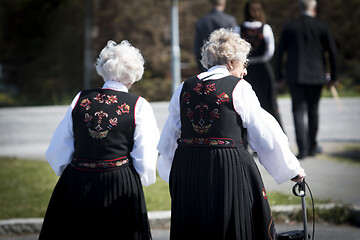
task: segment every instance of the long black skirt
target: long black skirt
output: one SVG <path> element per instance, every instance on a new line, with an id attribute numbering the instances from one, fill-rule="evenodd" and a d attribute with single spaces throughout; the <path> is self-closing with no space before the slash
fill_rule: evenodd
<path id="1" fill-rule="evenodd" d="M 281 126 L 281 121 L 277 103 L 277 96 L 275 86 L 275 78 L 270 62 L 264 63 L 252 64 L 247 68 L 248 73 L 245 79 L 250 83 L 258 98 L 262 108 L 263 108 L 273 116 L 279 123 Z"/>
<path id="2" fill-rule="evenodd" d="M 170 189 L 172 205 L 171 210 L 171 239 L 214 239 L 219 240 L 223 239 L 240 240 L 262 240 L 275 239 L 275 232 L 274 225 L 264 186 L 258 169 L 251 155 L 244 148 L 219 148 L 197 147 L 179 147 L 176 151 L 172 166 L 170 177 Z"/>
<path id="3" fill-rule="evenodd" d="M 117 239 L 151 239 L 151 235 L 143 191 L 139 176 L 131 164 L 107 171 L 96 171 L 80 170 L 71 165 L 67 166 L 60 178 L 53 192 L 44 220 L 39 239 L 41 240 L 74 239 L 104 239 L 108 240 Z"/>

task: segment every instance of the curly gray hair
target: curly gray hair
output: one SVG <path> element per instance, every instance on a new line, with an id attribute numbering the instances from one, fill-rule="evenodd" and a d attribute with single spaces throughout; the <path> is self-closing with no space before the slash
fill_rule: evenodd
<path id="1" fill-rule="evenodd" d="M 128 41 L 124 40 L 120 44 L 116 44 L 114 41 L 110 40 L 107 45 L 100 53 L 95 65 L 97 73 L 102 76 L 105 82 L 111 80 L 123 83 L 125 85 L 130 85 L 137 81 L 141 79 L 144 72 L 144 59 L 139 50 L 131 45 Z"/>
<path id="2" fill-rule="evenodd" d="M 247 56 L 249 54 L 251 47 L 250 43 L 247 42 L 240 37 L 240 35 L 229 30 L 222 28 L 223 29 L 216 30 L 211 34 L 208 41 L 203 45 L 201 54 L 202 56 L 201 62 L 203 66 L 207 69 L 217 65 L 226 65 L 230 61 L 235 61 L 246 62 Z"/>

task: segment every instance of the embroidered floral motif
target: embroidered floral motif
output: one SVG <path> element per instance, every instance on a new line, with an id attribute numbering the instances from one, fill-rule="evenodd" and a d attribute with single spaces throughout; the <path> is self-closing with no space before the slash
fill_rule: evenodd
<path id="1" fill-rule="evenodd" d="M 91 107 L 92 101 L 88 98 L 86 98 L 81 101 L 80 106 L 85 108 L 84 122 L 85 122 L 90 136 L 95 139 L 100 139 L 105 138 L 108 134 L 110 130 L 114 127 L 118 125 L 118 117 L 111 118 L 111 113 L 103 110 L 98 111 L 92 114 L 87 112 Z M 112 95 L 102 94 L 99 93 L 92 99 L 101 104 L 111 105 L 112 104 L 118 103 L 118 98 L 116 95 Z M 126 103 L 124 103 L 117 107 L 117 109 L 112 110 L 115 114 L 119 115 L 126 114 L 130 113 L 130 106 Z M 108 121 L 107 125 L 104 124 Z"/>
<path id="2" fill-rule="evenodd" d="M 125 103 L 120 106 L 118 106 L 119 111 L 118 109 L 116 112 L 118 115 L 122 115 L 124 113 L 129 113 L 130 109 L 130 106 Z"/>
<path id="3" fill-rule="evenodd" d="M 187 104 L 191 103 L 190 102 L 190 99 L 191 95 L 189 93 L 185 92 L 183 95 L 183 101 Z"/>
<path id="4" fill-rule="evenodd" d="M 118 118 L 114 118 L 109 120 L 109 124 L 108 128 L 111 130 L 113 126 L 117 126 L 117 122 L 118 124 L 117 119 Z"/>
<path id="5" fill-rule="evenodd" d="M 96 100 L 100 103 L 104 103 L 104 97 L 107 95 L 103 94 L 98 93 L 96 97 L 93 99 Z"/>
<path id="6" fill-rule="evenodd" d="M 192 138 L 188 139 L 184 138 L 179 138 L 177 142 L 178 142 L 178 144 L 185 146 L 190 146 L 194 145 L 201 146 L 208 146 L 215 147 L 213 146 L 224 147 L 231 147 L 234 145 L 234 141 L 232 139 L 228 138 Z"/>
<path id="7" fill-rule="evenodd" d="M 216 91 L 215 84 L 215 83 L 210 84 L 206 85 L 201 84 L 203 83 L 198 83 L 194 88 L 193 90 L 199 95 L 206 94 L 204 95 L 208 95 L 211 92 Z"/>
<path id="8" fill-rule="evenodd" d="M 107 95 L 107 98 L 109 99 L 105 100 L 105 102 L 106 104 L 111 105 L 113 103 L 118 103 L 117 98 L 115 95 L 110 95 L 112 96 Z"/>
<path id="9" fill-rule="evenodd" d="M 224 102 L 229 102 L 229 96 L 224 92 L 217 96 L 218 99 L 216 100 L 216 104 L 220 105 Z"/>
<path id="10" fill-rule="evenodd" d="M 87 127 L 91 126 L 91 121 L 93 118 L 93 116 L 92 116 L 87 113 L 85 115 L 85 119 L 83 120 L 87 123 Z"/>
<path id="11" fill-rule="evenodd" d="M 264 187 L 262 193 L 265 200 L 268 198 L 266 192 Z"/>
<path id="12" fill-rule="evenodd" d="M 84 107 L 86 111 L 90 109 L 91 107 L 90 108 L 91 103 L 88 98 L 83 100 L 82 101 L 80 105 L 80 106 Z"/>
<path id="13" fill-rule="evenodd" d="M 200 103 L 191 108 L 191 107 L 187 108 L 186 116 L 191 122 L 193 129 L 198 133 L 202 134 L 206 133 L 210 130 L 213 123 L 215 119 L 220 119 L 221 117 L 220 112 L 218 108 L 211 109 L 211 105 Z M 198 95 L 208 95 L 212 92 L 216 92 L 216 88 L 215 83 L 207 84 L 206 85 L 202 83 L 197 83 L 195 87 L 192 90 Z M 229 96 L 224 92 L 219 95 L 215 95 L 216 97 L 214 103 L 218 105 L 222 105 L 222 103 L 231 101 L 230 100 Z M 188 105 L 191 101 L 191 94 L 185 91 L 182 96 L 184 102 Z"/>

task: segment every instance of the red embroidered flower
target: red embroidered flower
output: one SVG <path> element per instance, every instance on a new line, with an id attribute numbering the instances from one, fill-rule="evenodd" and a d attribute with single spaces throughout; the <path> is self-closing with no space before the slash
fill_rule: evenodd
<path id="1" fill-rule="evenodd" d="M 105 103 L 109 105 L 113 103 L 117 103 L 118 102 L 117 99 L 116 95 L 110 95 L 112 96 L 108 95 L 107 94 L 107 98 L 109 99 L 105 100 Z"/>
<path id="2" fill-rule="evenodd" d="M 84 99 L 83 101 L 82 99 L 80 106 L 84 107 L 86 109 L 84 110 L 89 110 L 90 109 L 91 101 L 90 103 L 89 99 Z"/>
<path id="3" fill-rule="evenodd" d="M 266 193 L 265 188 L 263 188 L 263 192 L 262 193 L 265 200 L 268 198 Z"/>
<path id="4" fill-rule="evenodd" d="M 118 109 L 120 109 L 116 111 L 118 115 L 122 115 L 124 113 L 129 113 L 130 109 L 130 106 L 125 103 L 124 103 L 120 106 L 118 106 Z"/>
<path id="5" fill-rule="evenodd" d="M 218 105 L 222 105 L 220 104 L 224 102 L 229 102 L 229 96 L 224 92 L 222 93 L 221 94 L 217 96 L 218 100 L 216 100 L 216 102 Z"/>
<path id="6" fill-rule="evenodd" d="M 194 88 L 193 90 L 198 94 L 201 94 L 202 92 L 202 86 L 203 88 L 202 84 L 198 83 Z"/>
<path id="7" fill-rule="evenodd" d="M 104 101 L 104 97 L 107 95 L 103 94 L 101 95 L 99 92 L 98 95 L 93 99 L 96 100 L 100 103 L 103 103 Z"/>
<path id="8" fill-rule="evenodd" d="M 215 84 L 215 83 L 207 85 L 205 87 L 204 94 L 206 95 L 210 93 L 208 92 L 216 91 Z"/>

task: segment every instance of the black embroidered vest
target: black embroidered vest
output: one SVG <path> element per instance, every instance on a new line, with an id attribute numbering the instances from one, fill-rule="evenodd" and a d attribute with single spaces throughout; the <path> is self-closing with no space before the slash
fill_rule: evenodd
<path id="1" fill-rule="evenodd" d="M 250 43 L 252 48 L 250 54 L 251 57 L 261 56 L 265 54 L 266 48 L 266 44 L 264 38 L 263 31 L 264 25 L 257 29 L 254 29 L 246 28 L 243 23 L 241 26 L 241 37 Z"/>
<path id="2" fill-rule="evenodd" d="M 82 91 L 78 101 L 72 113 L 73 121 L 73 129 L 75 142 L 74 144 L 75 150 L 73 158 L 78 159 L 109 160 L 129 155 L 133 147 L 133 139 L 135 127 L 135 120 L 134 111 L 138 96 L 128 93 L 107 89 L 92 89 Z"/>
<path id="3" fill-rule="evenodd" d="M 244 133 L 240 116 L 236 112 L 233 105 L 232 93 L 240 79 L 233 76 L 229 76 L 224 78 L 216 80 L 206 80 L 208 81 L 199 80 L 196 76 L 185 81 L 180 97 L 181 132 L 181 139 L 178 140 L 179 145 L 191 144 L 209 146 L 218 146 L 233 147 L 242 145 L 242 134 Z"/>

